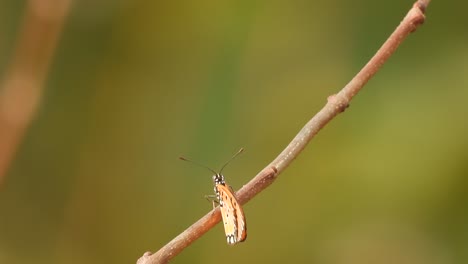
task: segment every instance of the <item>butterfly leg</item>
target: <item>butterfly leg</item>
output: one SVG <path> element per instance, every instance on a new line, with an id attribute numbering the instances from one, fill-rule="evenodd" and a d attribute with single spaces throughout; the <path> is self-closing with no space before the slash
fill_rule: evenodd
<path id="1" fill-rule="evenodd" d="M 207 199 L 207 200 L 212 202 L 213 206 L 213 210 L 216 206 L 216 204 L 219 204 L 219 200 L 218 202 L 217 197 L 216 195 L 205 195 L 205 199 Z"/>

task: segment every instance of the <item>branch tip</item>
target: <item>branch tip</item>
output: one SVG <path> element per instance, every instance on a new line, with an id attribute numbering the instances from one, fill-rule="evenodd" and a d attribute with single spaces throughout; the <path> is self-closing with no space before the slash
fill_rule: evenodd
<path id="1" fill-rule="evenodd" d="M 425 13 L 427 7 L 430 2 L 430 0 L 419 0 L 414 4 L 414 8 L 415 7 L 421 10 L 422 13 Z"/>

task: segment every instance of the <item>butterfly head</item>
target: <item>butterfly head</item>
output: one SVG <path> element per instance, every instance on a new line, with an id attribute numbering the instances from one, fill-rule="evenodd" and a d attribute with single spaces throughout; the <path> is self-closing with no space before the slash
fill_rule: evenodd
<path id="1" fill-rule="evenodd" d="M 219 173 L 216 173 L 212 178 L 215 185 L 225 185 L 225 179 L 223 175 Z"/>

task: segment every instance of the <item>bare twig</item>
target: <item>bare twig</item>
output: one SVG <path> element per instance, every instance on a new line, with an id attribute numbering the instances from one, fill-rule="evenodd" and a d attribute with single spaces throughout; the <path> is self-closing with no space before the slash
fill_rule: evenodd
<path id="1" fill-rule="evenodd" d="M 0 186 L 4 178 L 22 137 L 33 118 L 39 104 L 44 82 L 46 78 L 50 63 L 63 25 L 69 9 L 71 0 L 28 0 L 20 32 L 12 59 L 3 79 L 0 96 Z"/>
<path id="2" fill-rule="evenodd" d="M 252 180 L 241 188 L 236 194 L 239 202 L 243 205 L 272 183 L 277 177 L 299 154 L 306 146 L 309 141 L 332 119 L 347 108 L 351 100 L 363 87 L 367 82 L 379 69 L 383 64 L 393 53 L 404 39 L 420 25 L 424 22 L 425 18 L 424 14 L 427 6 L 431 0 L 420 0 L 416 2 L 400 24 L 377 52 L 363 68 L 339 93 L 329 96 L 327 104 L 306 124 L 286 148 L 279 154 L 277 158 L 256 175 Z M 138 260 L 137 264 L 145 264 L 166 263 L 219 222 L 221 218 L 219 208 L 216 208 L 203 217 L 186 230 L 180 234 L 154 254 L 147 252 Z"/>

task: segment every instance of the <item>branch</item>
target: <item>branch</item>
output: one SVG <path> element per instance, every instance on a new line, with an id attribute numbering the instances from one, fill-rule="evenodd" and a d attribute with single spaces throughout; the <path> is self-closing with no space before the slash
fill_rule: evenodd
<path id="1" fill-rule="evenodd" d="M 28 0 L 21 28 L 11 62 L 2 81 L 0 93 L 0 186 L 3 181 L 18 146 L 38 107 L 49 67 L 62 28 L 69 9 L 71 0 Z"/>
<path id="2" fill-rule="evenodd" d="M 425 18 L 424 14 L 427 6 L 431 0 L 420 0 L 416 2 L 400 24 L 377 52 L 363 68 L 339 93 L 329 96 L 327 104 L 303 127 L 287 147 L 279 154 L 277 158 L 256 175 L 252 180 L 241 188 L 236 194 L 238 201 L 242 204 L 246 203 L 271 184 L 278 176 L 300 153 L 306 146 L 311 139 L 330 121 L 336 116 L 347 108 L 351 100 L 376 73 L 384 63 L 394 52 L 403 40 L 419 26 L 424 22 Z M 166 263 L 219 222 L 221 218 L 219 208 L 215 208 L 155 253 L 146 252 L 137 262 L 137 264 L 147 264 Z"/>

